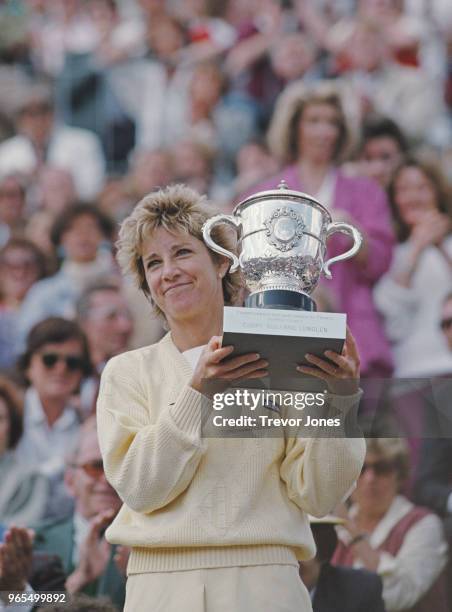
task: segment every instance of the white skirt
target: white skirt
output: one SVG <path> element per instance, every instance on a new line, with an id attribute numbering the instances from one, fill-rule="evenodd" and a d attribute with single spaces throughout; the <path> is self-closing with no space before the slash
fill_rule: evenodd
<path id="1" fill-rule="evenodd" d="M 133 574 L 128 577 L 124 612 L 312 612 L 311 599 L 299 576 L 297 567 L 293 565 L 261 565 L 255 566 L 217 568 L 169 572 L 157 572 Z"/>

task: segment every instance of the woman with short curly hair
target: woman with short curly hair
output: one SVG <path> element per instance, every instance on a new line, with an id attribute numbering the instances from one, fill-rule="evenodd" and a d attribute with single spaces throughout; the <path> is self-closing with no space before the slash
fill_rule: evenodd
<path id="1" fill-rule="evenodd" d="M 205 197 L 201 197 L 193 190 L 181 185 L 174 185 L 169 192 L 162 190 L 146 196 L 123 223 L 121 229 L 117 245 L 118 249 L 117 258 L 124 274 L 131 274 L 136 284 L 152 302 L 155 313 L 164 318 L 165 314 L 154 301 L 146 280 L 146 276 L 141 254 L 145 237 L 159 227 L 163 227 L 168 231 L 181 231 L 202 241 L 202 229 L 205 222 L 214 214 L 215 210 Z M 239 274 L 232 274 L 228 271 L 223 277 L 222 282 L 225 305 L 232 305 L 236 303 L 241 290 L 241 283 Z M 236 250 L 235 232 L 231 232 L 227 226 L 218 225 L 213 228 L 212 233 L 213 240 L 227 250 Z M 217 253 L 210 252 L 213 261 L 219 263 L 222 259 Z"/>

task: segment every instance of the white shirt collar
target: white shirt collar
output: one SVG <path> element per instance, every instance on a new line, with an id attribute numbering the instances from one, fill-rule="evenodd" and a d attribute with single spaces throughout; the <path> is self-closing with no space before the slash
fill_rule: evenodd
<path id="1" fill-rule="evenodd" d="M 386 513 L 376 526 L 369 538 L 369 543 L 375 548 L 381 546 L 397 523 L 407 514 L 411 511 L 414 506 L 408 499 L 401 495 L 397 495 L 394 499 Z M 355 503 L 350 510 L 350 517 L 353 518 L 357 515 L 358 507 Z M 338 533 L 340 529 L 342 540 L 342 532 L 343 528 L 338 528 Z"/>
<path id="2" fill-rule="evenodd" d="M 35 425 L 35 426 L 47 424 L 47 420 L 37 391 L 34 387 L 30 387 L 26 392 L 25 397 L 25 403 L 26 407 L 25 418 L 31 426 Z M 74 409 L 68 405 L 64 410 L 60 417 L 56 420 L 51 429 L 63 430 L 70 429 L 76 423 L 78 423 L 79 419 Z"/>

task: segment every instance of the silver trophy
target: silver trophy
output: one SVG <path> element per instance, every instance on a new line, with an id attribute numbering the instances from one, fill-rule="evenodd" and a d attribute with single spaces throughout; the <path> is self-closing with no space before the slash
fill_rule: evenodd
<path id="1" fill-rule="evenodd" d="M 333 222 L 330 212 L 318 201 L 305 193 L 290 190 L 282 180 L 277 189 L 256 193 L 238 204 L 231 215 L 220 214 L 208 219 L 203 228 L 203 237 L 207 246 L 214 251 L 231 259 L 231 272 L 241 269 L 246 287 L 249 293 L 244 305 L 248 307 L 288 309 L 316 311 L 315 302 L 310 295 L 316 287 L 322 273 L 328 279 L 332 278 L 330 268 L 333 263 L 351 258 L 358 252 L 362 242 L 362 236 L 356 228 L 345 222 Z M 228 223 L 238 230 L 239 257 L 218 245 L 211 239 L 211 230 L 217 223 Z M 337 231 L 353 238 L 353 245 L 348 251 L 325 261 L 327 239 Z"/>

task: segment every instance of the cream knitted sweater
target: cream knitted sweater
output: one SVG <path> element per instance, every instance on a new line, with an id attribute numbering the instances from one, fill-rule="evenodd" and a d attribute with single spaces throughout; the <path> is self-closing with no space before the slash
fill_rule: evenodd
<path id="1" fill-rule="evenodd" d="M 109 361 L 102 375 L 97 411 L 99 439 L 107 478 L 125 503 L 106 533 L 107 541 L 132 547 L 127 573 L 170 571 L 215 567 L 268 564 L 293 564 L 313 556 L 315 547 L 306 513 L 321 516 L 329 513 L 350 488 L 359 474 L 364 459 L 365 447 L 363 439 L 338 437 L 306 438 L 203 438 L 201 432 L 201 408 L 208 399 L 188 386 L 193 371 L 168 334 L 159 343 L 120 355 Z M 338 407 L 344 398 L 336 398 Z"/>

